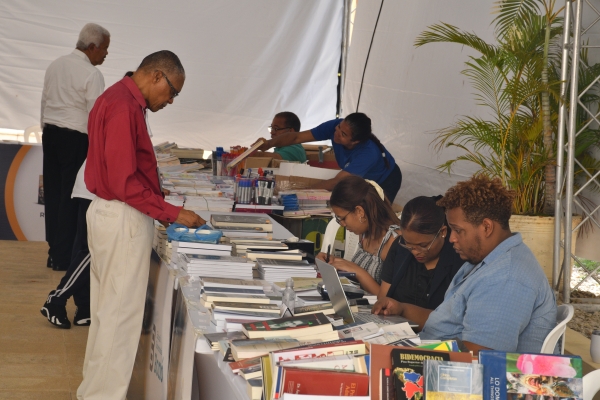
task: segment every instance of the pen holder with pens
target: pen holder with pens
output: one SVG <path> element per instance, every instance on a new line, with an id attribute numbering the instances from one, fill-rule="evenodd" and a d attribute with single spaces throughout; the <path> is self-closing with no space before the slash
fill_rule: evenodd
<path id="1" fill-rule="evenodd" d="M 253 202 L 253 197 L 254 187 L 256 179 L 250 178 L 245 178 L 237 177 L 235 183 L 235 201 L 239 204 L 249 204 Z"/>
<path id="2" fill-rule="evenodd" d="M 272 203 L 273 192 L 275 187 L 275 181 L 271 179 L 258 179 L 255 184 L 255 204 L 260 205 L 271 205 Z"/>

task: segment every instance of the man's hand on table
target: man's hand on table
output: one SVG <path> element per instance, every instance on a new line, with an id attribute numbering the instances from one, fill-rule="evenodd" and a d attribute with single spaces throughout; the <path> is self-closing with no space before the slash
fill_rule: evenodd
<path id="1" fill-rule="evenodd" d="M 186 210 L 182 208 L 179 213 L 177 218 L 173 223 L 178 223 L 186 226 L 191 228 L 195 228 L 203 225 L 207 222 L 194 212 L 192 211 Z"/>

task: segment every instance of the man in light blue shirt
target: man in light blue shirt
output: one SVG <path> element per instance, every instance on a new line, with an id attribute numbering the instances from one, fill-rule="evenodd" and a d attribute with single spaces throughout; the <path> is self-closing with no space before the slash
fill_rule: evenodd
<path id="1" fill-rule="evenodd" d="M 476 355 L 479 350 L 489 349 L 511 352 L 539 352 L 546 336 L 556 325 L 556 304 L 554 295 L 539 264 L 518 233 L 511 233 L 508 225 L 514 193 L 505 189 L 499 179 L 492 180 L 483 176 L 476 176 L 449 189 L 438 204 L 446 209 L 447 220 L 452 231 L 450 241 L 461 258 L 466 261 L 454 278 L 445 295 L 444 301 L 434 312 L 387 298 L 379 300 L 372 312 L 386 315 L 399 314 L 418 323 L 422 330 L 419 336 L 423 339 L 445 339 L 460 338 Z M 422 250 L 415 248 L 413 252 Z"/>

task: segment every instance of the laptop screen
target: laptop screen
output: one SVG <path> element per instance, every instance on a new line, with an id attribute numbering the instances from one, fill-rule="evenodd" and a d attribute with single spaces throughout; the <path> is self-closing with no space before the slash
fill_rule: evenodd
<path id="1" fill-rule="evenodd" d="M 334 310 L 336 314 L 340 315 L 343 319 L 345 324 L 354 323 L 355 321 L 350 308 L 336 269 L 331 265 L 319 259 L 315 259 L 317 268 L 320 273 Z"/>

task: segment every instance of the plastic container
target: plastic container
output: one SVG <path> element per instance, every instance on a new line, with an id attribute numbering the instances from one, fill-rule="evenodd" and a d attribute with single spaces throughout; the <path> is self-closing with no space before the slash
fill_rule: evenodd
<path id="1" fill-rule="evenodd" d="M 293 280 L 291 277 L 286 280 L 286 287 L 282 294 L 282 303 L 289 309 L 292 314 L 295 308 L 295 302 L 296 296 L 295 292 L 293 288 L 294 284 Z"/>

